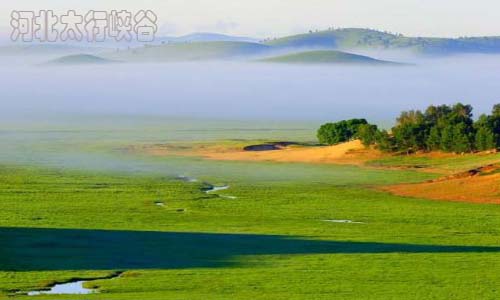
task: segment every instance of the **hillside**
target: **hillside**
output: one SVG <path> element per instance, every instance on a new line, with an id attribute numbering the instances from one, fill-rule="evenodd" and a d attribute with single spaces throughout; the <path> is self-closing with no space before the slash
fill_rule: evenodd
<path id="1" fill-rule="evenodd" d="M 154 156 L 160 156 L 179 155 L 201 157 L 209 160 L 232 161 L 251 161 L 256 162 L 260 161 L 275 162 L 326 164 L 361 165 L 369 161 L 382 158 L 383 154 L 377 150 L 365 148 L 359 140 L 349 142 L 331 146 L 306 146 L 288 142 L 273 143 L 278 146 L 274 149 L 263 149 L 259 151 L 249 150 L 248 145 L 239 147 L 224 146 L 216 145 L 202 145 L 191 147 L 182 147 L 178 149 L 173 144 L 153 145 L 141 147 L 132 147 L 127 150 L 133 153 L 144 153 Z M 269 144 L 269 142 L 261 145 L 256 145 L 250 146 L 255 148 Z"/>
<path id="2" fill-rule="evenodd" d="M 106 58 L 116 59 L 126 61 L 140 61 L 145 62 L 149 61 L 160 62 L 190 61 L 211 60 L 221 60 L 245 57 L 252 57 L 261 55 L 272 49 L 270 46 L 255 43 L 241 42 L 204 42 L 182 43 L 174 43 L 155 46 L 149 46 L 116 52 L 107 54 Z"/>
<path id="3" fill-rule="evenodd" d="M 116 63 L 117 61 L 110 60 L 102 58 L 97 56 L 86 54 L 78 54 L 76 55 L 71 55 L 65 56 L 49 61 L 48 64 L 63 64 L 61 65 L 69 64 L 67 65 L 76 64 L 99 64 Z"/>
<path id="4" fill-rule="evenodd" d="M 4 46 L 0 46 L 0 55 L 11 56 L 43 55 L 66 55 L 82 53 L 82 52 L 89 53 L 95 53 L 103 50 L 103 48 L 98 47 L 94 47 L 76 46 L 68 44 L 41 44 L 43 43 L 35 44 L 31 44 L 28 43 L 24 44 L 8 44 Z"/>
<path id="5" fill-rule="evenodd" d="M 232 36 L 228 35 L 215 33 L 205 32 L 199 32 L 177 37 L 161 37 L 157 38 L 157 41 L 162 42 L 182 43 L 185 42 L 214 42 L 218 41 L 233 42 L 258 42 L 258 39 L 249 37 Z"/>
<path id="6" fill-rule="evenodd" d="M 408 37 L 401 35 L 366 29 L 348 28 L 349 29 L 328 30 L 290 36 L 276 39 L 264 42 L 265 44 L 276 47 L 285 48 L 306 48 L 329 49 L 363 49 L 378 50 L 382 49 L 389 50 L 407 50 L 413 52 L 422 54 L 437 55 L 467 53 L 500 53 L 500 37 L 485 37 L 463 38 L 454 39 L 448 38 L 438 38 Z"/>
<path id="7" fill-rule="evenodd" d="M 440 200 L 481 203 L 500 204 L 500 175 L 499 171 L 500 167 L 497 163 L 489 165 L 437 179 L 422 183 L 412 184 L 404 184 L 385 187 L 381 189 L 388 191 L 397 195 L 411 197 Z"/>
<path id="8" fill-rule="evenodd" d="M 345 64 L 368 65 L 399 65 L 397 63 L 375 59 L 367 56 L 358 55 L 339 51 L 329 50 L 320 50 L 316 51 L 309 51 L 278 56 L 264 59 L 259 61 L 273 63 L 302 64 Z"/>

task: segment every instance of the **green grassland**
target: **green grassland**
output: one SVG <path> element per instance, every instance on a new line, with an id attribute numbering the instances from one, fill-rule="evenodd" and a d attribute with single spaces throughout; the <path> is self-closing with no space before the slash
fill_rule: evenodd
<path id="1" fill-rule="evenodd" d="M 370 169 L 347 166 L 314 166 L 295 164 L 203 162 L 194 159 L 185 163 L 198 164 L 201 181 L 190 183 L 159 174 L 83 171 L 4 165 L 0 168 L 0 250 L 0 295 L 20 299 L 321 299 L 495 299 L 499 296 L 500 260 L 498 241 L 500 230 L 500 210 L 499 206 L 440 202 L 403 198 L 376 191 L 371 187 L 379 184 L 425 180 L 434 176 L 424 173 Z M 13 291 L 26 291 L 73 278 L 92 278 L 108 275 L 115 271 L 126 271 L 121 278 L 88 282 L 88 287 L 100 287 L 100 294 L 63 296 L 23 296 Z M 238 197 L 232 200 L 203 192 L 205 182 L 230 184 L 230 189 L 219 193 Z M 361 225 L 325 222 L 333 219 L 358 221 Z M 174 158 L 151 160 L 156 166 Z M 166 206 L 156 206 L 155 201 L 163 201 Z"/>
<path id="2" fill-rule="evenodd" d="M 268 58 L 261 60 L 262 62 L 277 63 L 319 64 L 345 64 L 368 65 L 397 65 L 397 63 L 379 60 L 370 57 L 331 50 L 324 50 L 320 51 L 308 51 Z"/>
<path id="3" fill-rule="evenodd" d="M 432 169 L 437 172 L 441 172 L 451 174 L 465 171 L 491 164 L 500 163 L 500 154 L 486 154 L 474 154 L 454 155 L 447 157 L 437 158 L 433 158 L 430 156 L 420 156 L 404 155 L 392 156 L 377 160 L 371 161 L 368 165 L 376 167 L 398 167 L 417 168 Z"/>
<path id="4" fill-rule="evenodd" d="M 117 61 L 110 60 L 102 58 L 98 56 L 86 54 L 78 54 L 76 55 L 70 55 L 61 57 L 48 62 L 47 64 L 52 65 L 68 65 L 89 64 L 103 64 L 116 63 Z"/>
<path id="5" fill-rule="evenodd" d="M 498 53 L 500 46 L 500 38 L 496 37 L 453 38 L 437 38 L 415 37 L 408 37 L 397 34 L 368 29 L 352 28 L 318 31 L 269 40 L 265 44 L 275 47 L 290 48 L 325 48 L 341 50 L 358 49 L 401 50 L 405 50 L 413 52 L 417 54 L 436 55 L 445 55 L 461 53 Z"/>
<path id="6" fill-rule="evenodd" d="M 292 140 L 312 144 L 315 124 L 252 124 L 224 121 L 166 121 L 151 117 L 143 120 L 113 118 L 73 120 L 75 125 L 39 124 L 35 128 L 4 124 L 0 138 L 0 299 L 397 299 L 497 299 L 500 295 L 500 210 L 500 206 L 432 201 L 394 196 L 376 189 L 378 185 L 425 181 L 442 175 L 392 168 L 403 163 L 414 164 L 413 158 L 395 156 L 374 162 L 366 167 L 261 162 L 221 162 L 181 156 L 153 157 L 125 151 L 127 145 L 171 144 L 182 150 L 204 146 L 231 148 L 266 141 Z M 77 278 L 100 278 L 124 270 L 120 278 L 89 281 L 85 287 L 99 289 L 99 294 L 26 296 L 22 293 Z M 484 157 L 466 155 L 425 161 L 430 167 L 454 165 L 464 168 L 496 160 L 496 155 Z M 210 185 L 227 185 L 230 189 L 208 194 L 203 191 Z M 196 178 L 196 183 L 178 179 L 179 174 Z M 362 223 L 334 223 L 327 220 L 349 220 Z"/>

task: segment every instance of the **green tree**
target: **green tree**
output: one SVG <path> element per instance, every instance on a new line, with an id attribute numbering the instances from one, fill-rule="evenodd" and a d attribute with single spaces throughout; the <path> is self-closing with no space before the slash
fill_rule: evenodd
<path id="1" fill-rule="evenodd" d="M 375 134 L 376 145 L 379 150 L 386 152 L 392 152 L 396 149 L 396 145 L 393 137 L 385 130 L 380 131 L 380 130 Z"/>
<path id="2" fill-rule="evenodd" d="M 496 104 L 493 106 L 492 115 L 494 117 L 500 117 L 500 104 Z"/>
<path id="3" fill-rule="evenodd" d="M 462 123 L 460 123 L 453 126 L 453 147 L 452 147 L 454 152 L 459 153 L 469 152 L 473 150 L 473 144 L 472 140 L 473 134 L 471 134 L 467 125 L 468 124 Z"/>
<path id="4" fill-rule="evenodd" d="M 407 123 L 394 127 L 392 131 L 397 146 L 400 151 L 404 151 L 408 153 L 424 149 L 425 148 L 426 134 L 426 129 L 425 124 L 422 123 L 418 124 Z"/>
<path id="5" fill-rule="evenodd" d="M 368 147 L 376 143 L 376 136 L 378 131 L 378 127 L 375 125 L 367 124 L 363 124 L 358 127 L 358 129 L 357 136 L 366 147 Z"/>
<path id="6" fill-rule="evenodd" d="M 495 134 L 491 131 L 491 129 L 482 126 L 478 128 L 475 137 L 475 148 L 480 151 L 484 151 L 493 149 L 497 147 Z"/>
<path id="7" fill-rule="evenodd" d="M 472 115 L 472 111 L 473 109 L 471 105 L 465 105 L 461 103 L 456 103 L 452 108 L 452 110 L 448 117 L 449 122 L 447 123 L 452 124 L 456 124 L 463 123 L 467 126 L 472 126 L 473 122 Z"/>
<path id="8" fill-rule="evenodd" d="M 425 117 L 423 113 L 422 115 L 422 112 L 418 110 L 413 110 L 409 111 L 403 111 L 397 119 L 397 126 L 399 126 L 409 124 L 415 124 L 413 125 L 419 124 L 423 124 L 425 121 Z"/>
<path id="9" fill-rule="evenodd" d="M 498 148 L 500 147 L 500 104 L 497 104 L 493 106 L 492 114 L 489 118 L 489 125 L 492 132 L 494 133 L 495 137 L 495 147 Z"/>
<path id="10" fill-rule="evenodd" d="M 433 126 L 443 127 L 444 124 L 442 124 L 447 117 L 451 112 L 452 111 L 451 107 L 450 107 L 446 105 L 435 106 L 431 105 L 426 110 L 424 115 L 425 117 L 426 122 L 432 127 Z"/>
<path id="11" fill-rule="evenodd" d="M 431 151 L 439 150 L 441 146 L 441 133 L 437 125 L 431 128 L 428 136 L 426 141 L 427 149 Z"/>
<path id="12" fill-rule="evenodd" d="M 408 153 L 424 149 L 427 135 L 428 127 L 423 113 L 417 110 L 410 111 L 403 111 L 397 119 L 397 125 L 392 130 L 397 147 L 400 151 L 404 151 Z"/>
<path id="13" fill-rule="evenodd" d="M 481 151 L 493 149 L 500 147 L 500 105 L 495 105 L 492 112 L 492 115 L 481 115 L 479 119 L 475 122 L 474 127 L 476 131 L 475 142 L 476 149 Z"/>
<path id="14" fill-rule="evenodd" d="M 355 137 L 358 131 L 359 126 L 369 123 L 364 119 L 352 119 L 350 120 L 344 120 L 339 122 L 333 123 L 326 123 L 320 127 L 317 133 L 317 137 L 320 143 L 325 144 L 332 145 L 348 141 Z"/>
<path id="15" fill-rule="evenodd" d="M 444 127 L 441 133 L 440 149 L 446 152 L 452 152 L 454 148 L 454 135 L 453 137 L 454 130 L 453 125 L 449 125 L 445 127 Z"/>

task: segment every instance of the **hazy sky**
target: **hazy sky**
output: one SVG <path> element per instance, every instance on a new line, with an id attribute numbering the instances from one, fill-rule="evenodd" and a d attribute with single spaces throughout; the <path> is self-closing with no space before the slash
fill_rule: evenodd
<path id="1" fill-rule="evenodd" d="M 398 32 L 408 35 L 439 36 L 484 35 L 500 35 L 500 0 L 477 0 L 473 1 L 455 0 L 284 0 L 140 0 L 0 0 L 0 27 L 4 31 L 9 30 L 10 12 L 15 9 L 22 10 L 35 10 L 44 9 L 63 10 L 72 9 L 86 11 L 91 9 L 98 10 L 125 9 L 133 10 L 152 9 L 157 13 L 164 34 L 178 35 L 193 32 L 205 31 L 261 37 L 270 37 L 302 32 L 312 29 L 322 29 L 330 27 L 366 27 Z"/>

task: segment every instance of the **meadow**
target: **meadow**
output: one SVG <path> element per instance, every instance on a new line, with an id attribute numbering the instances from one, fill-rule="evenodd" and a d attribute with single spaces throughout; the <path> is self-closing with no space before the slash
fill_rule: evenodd
<path id="1" fill-rule="evenodd" d="M 400 197 L 378 190 L 381 185 L 425 181 L 441 175 L 429 172 L 389 168 L 402 162 L 415 163 L 406 158 L 388 158 L 363 166 L 307 164 L 294 163 L 210 161 L 195 157 L 154 157 L 122 151 L 126 145 L 158 143 L 162 141 L 189 143 L 205 142 L 232 145 L 266 139 L 290 138 L 306 142 L 311 131 L 309 126 L 241 131 L 243 125 L 220 131 L 221 123 L 202 129 L 178 130 L 178 125 L 152 131 L 139 130 L 107 131 L 86 129 L 55 131 L 46 129 L 2 131 L 3 150 L 0 171 L 0 298 L 27 299 L 498 299 L 500 278 L 500 207 L 495 205 L 460 203 Z M 28 296 L 24 293 L 74 279 L 99 278 L 111 275 L 117 271 L 124 272 L 120 277 L 86 282 L 85 287 L 98 289 L 99 293 L 86 295 L 50 295 Z M 456 162 L 467 167 L 485 162 L 465 155 Z M 229 185 L 228 189 L 210 193 L 204 192 L 212 185 Z M 450 161 L 434 158 L 432 165 L 447 165 Z M 191 183 L 180 175 L 198 179 Z"/>

